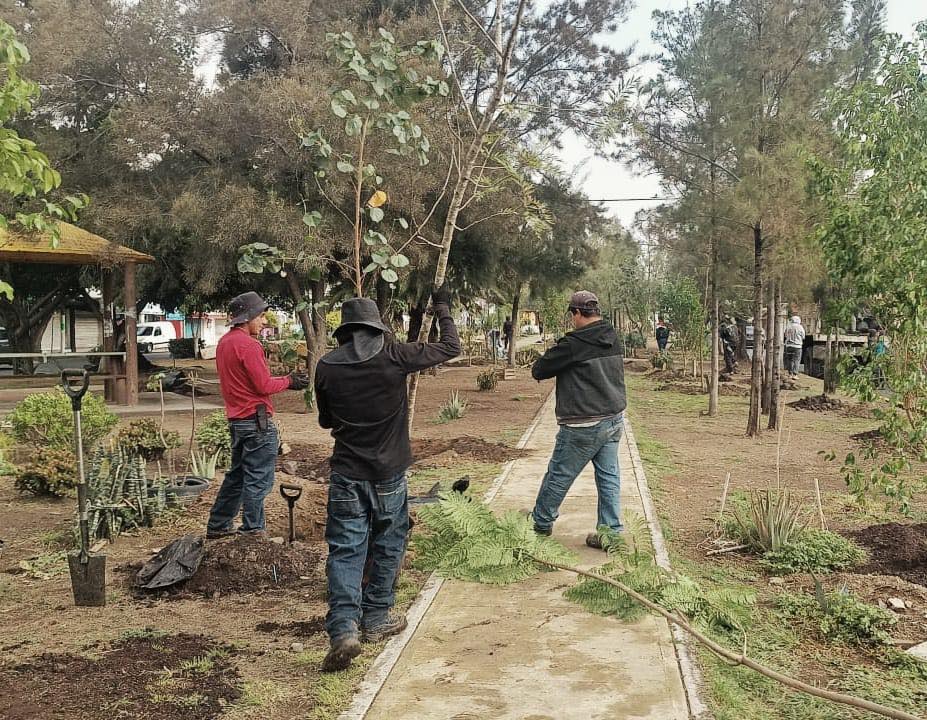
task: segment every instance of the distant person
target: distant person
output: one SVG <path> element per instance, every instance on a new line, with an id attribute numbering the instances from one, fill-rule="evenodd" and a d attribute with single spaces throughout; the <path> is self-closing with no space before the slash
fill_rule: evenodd
<path id="1" fill-rule="evenodd" d="M 801 360 L 803 347 L 806 334 L 801 322 L 801 318 L 796 315 L 791 317 L 784 330 L 784 340 L 785 344 L 784 355 L 785 365 L 788 372 L 791 377 L 797 377 Z"/>
<path id="2" fill-rule="evenodd" d="M 510 317 L 506 317 L 502 327 L 502 331 L 504 346 L 504 351 L 508 353 L 513 337 L 514 326 Z"/>
<path id="3" fill-rule="evenodd" d="M 569 309 L 574 330 L 561 339 L 533 364 L 532 375 L 536 380 L 556 378 L 556 416 L 560 427 L 554 450 L 531 513 L 535 532 L 542 535 L 550 535 L 560 507 L 575 479 L 590 461 L 594 464 L 598 499 L 596 531 L 586 536 L 586 545 L 601 550 L 603 546 L 598 530 L 605 529 L 618 533 L 623 529 L 620 519 L 620 471 L 618 461 L 618 445 L 623 427 L 623 412 L 626 406 L 622 345 L 614 328 L 601 317 L 597 297 L 589 291 L 579 291 L 570 296 Z"/>
<path id="4" fill-rule="evenodd" d="M 274 412 L 271 395 L 287 390 L 304 390 L 310 384 L 306 372 L 294 372 L 287 376 L 274 377 L 270 374 L 262 345 L 257 339 L 265 325 L 264 313 L 268 306 L 256 292 L 248 292 L 233 298 L 229 307 L 231 330 L 219 341 L 216 352 L 216 362 L 231 438 L 231 463 L 209 514 L 206 538 L 213 539 L 237 533 L 263 535 L 265 531 L 264 500 L 272 489 L 279 442 L 277 429 L 272 419 Z M 237 530 L 232 526 L 240 512 L 243 521 Z"/>
<path id="5" fill-rule="evenodd" d="M 655 335 L 658 347 L 658 351 L 662 353 L 666 351 L 670 335 L 670 331 L 663 320 L 660 319 L 655 330 Z"/>
<path id="6" fill-rule="evenodd" d="M 376 303 L 366 298 L 351 298 L 342 305 L 342 323 L 333 333 L 340 346 L 322 357 L 316 369 L 315 386 L 319 426 L 330 429 L 334 440 L 329 488 L 325 537 L 328 545 L 327 569 L 329 610 L 325 622 L 331 646 L 320 667 L 324 673 L 346 669 L 361 651 L 361 642 L 380 642 L 406 628 L 406 616 L 391 613 L 395 600 L 395 583 L 405 550 L 409 527 L 407 471 L 413 460 L 409 434 L 407 375 L 448 361 L 460 354 L 460 340 L 450 312 L 450 293 L 443 287 L 431 295 L 440 336 L 437 343 L 395 342 L 388 327 L 382 322 Z M 362 581 L 368 559 L 371 565 L 366 586 Z"/>
<path id="7" fill-rule="evenodd" d="M 725 373 L 729 375 L 735 373 L 737 369 L 736 360 L 736 350 L 739 339 L 739 331 L 732 317 L 728 315 L 724 319 L 719 329 L 719 336 L 721 343 L 725 365 Z"/>

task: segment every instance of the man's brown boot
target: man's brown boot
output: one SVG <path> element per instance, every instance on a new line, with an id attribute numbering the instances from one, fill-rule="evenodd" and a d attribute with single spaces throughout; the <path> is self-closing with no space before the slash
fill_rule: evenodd
<path id="1" fill-rule="evenodd" d="M 321 672 L 335 672 L 347 669 L 350 665 L 353 659 L 359 655 L 362 651 L 362 647 L 356 634 L 349 634 L 333 640 L 329 651 L 323 660 L 321 667 Z"/>

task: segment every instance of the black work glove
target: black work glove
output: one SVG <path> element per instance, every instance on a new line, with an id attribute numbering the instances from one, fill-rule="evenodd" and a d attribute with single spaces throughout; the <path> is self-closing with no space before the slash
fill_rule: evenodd
<path id="1" fill-rule="evenodd" d="M 289 374 L 289 390 L 305 390 L 309 385 L 309 377 L 307 372 L 294 371 Z"/>
<path id="2" fill-rule="evenodd" d="M 451 294 L 446 282 L 440 287 L 432 292 L 432 301 L 433 305 L 443 304 L 450 308 L 451 304 Z"/>

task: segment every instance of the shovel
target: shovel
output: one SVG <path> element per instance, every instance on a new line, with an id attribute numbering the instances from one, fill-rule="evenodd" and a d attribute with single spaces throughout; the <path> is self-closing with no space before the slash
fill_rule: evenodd
<path id="1" fill-rule="evenodd" d="M 68 560 L 75 605 L 80 606 L 105 606 L 105 556 L 89 552 L 89 525 L 87 505 L 87 487 L 85 477 L 82 441 L 81 416 L 82 400 L 89 387 L 90 377 L 89 371 L 63 370 L 61 376 L 61 382 L 64 390 L 71 400 L 74 420 L 75 452 L 77 460 L 78 478 L 77 486 L 80 538 L 80 547 L 78 551 L 69 553 Z M 76 386 L 71 385 L 69 378 L 81 378 L 81 384 Z"/>
<path id="2" fill-rule="evenodd" d="M 302 494 L 302 486 L 286 483 L 280 483 L 280 494 L 286 501 L 288 505 L 289 517 L 289 525 L 288 544 L 292 544 L 296 539 L 294 521 L 294 512 L 295 504 Z"/>

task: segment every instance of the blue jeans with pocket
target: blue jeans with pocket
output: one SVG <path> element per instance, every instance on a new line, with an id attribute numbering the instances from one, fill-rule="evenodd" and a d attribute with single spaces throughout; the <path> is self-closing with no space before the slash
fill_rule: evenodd
<path id="1" fill-rule="evenodd" d="M 229 421 L 231 440 L 231 464 L 225 476 L 210 513 L 207 528 L 208 533 L 230 531 L 240 512 L 243 520 L 238 532 L 252 532 L 265 530 L 264 500 L 273 488 L 276 462 L 279 448 L 278 430 L 272 421 L 268 421 L 268 428 L 262 431 L 258 428 L 256 419 Z"/>
<path id="2" fill-rule="evenodd" d="M 326 532 L 329 552 L 327 562 L 329 610 L 326 619 L 326 630 L 332 641 L 358 632 L 361 627 L 374 628 L 386 621 L 395 599 L 394 587 L 405 551 L 409 526 L 406 475 L 404 471 L 393 477 L 379 481 L 359 481 L 332 472 L 330 480 Z M 368 545 L 372 554 L 370 570 L 366 585 L 362 584 L 368 553 Z"/>
<path id="3" fill-rule="evenodd" d="M 576 478 L 590 461 L 594 464 L 597 493 L 597 527 L 607 527 L 617 532 L 621 531 L 623 527 L 620 521 L 620 471 L 618 459 L 618 450 L 623 428 L 623 415 L 603 420 L 591 427 L 573 427 L 562 425 L 557 435 L 554 450 L 538 494 L 532 516 L 536 529 L 548 534 L 559 515 L 559 508 Z"/>

